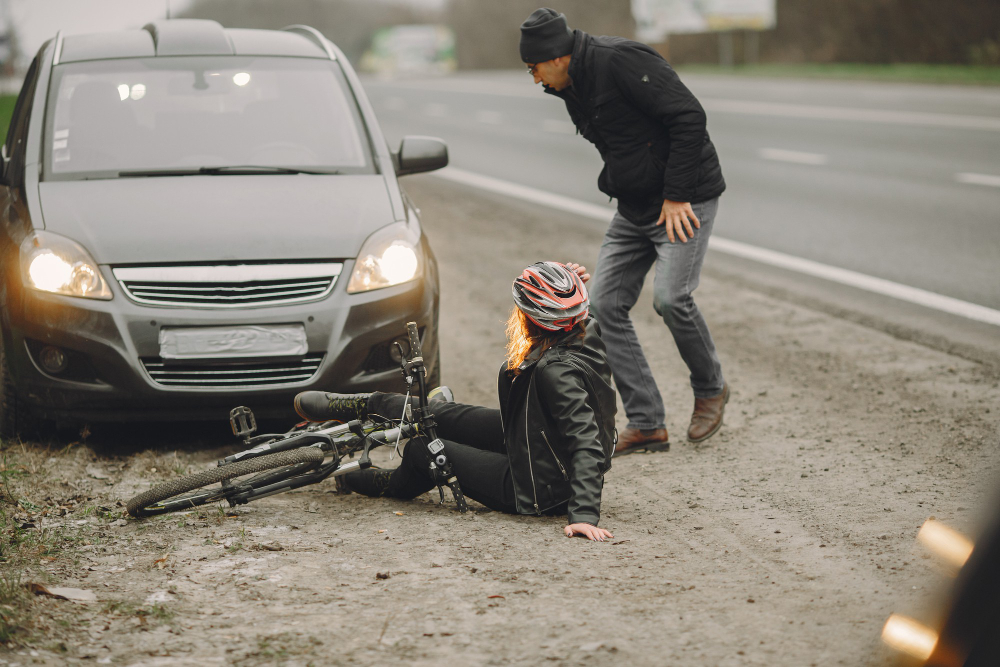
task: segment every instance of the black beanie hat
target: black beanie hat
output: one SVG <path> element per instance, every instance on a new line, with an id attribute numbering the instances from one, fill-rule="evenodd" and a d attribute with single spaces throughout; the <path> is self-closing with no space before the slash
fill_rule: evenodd
<path id="1" fill-rule="evenodd" d="M 540 8 L 532 13 L 521 25 L 520 54 L 523 62 L 535 64 L 555 59 L 572 53 L 574 42 L 574 36 L 568 25 L 565 15 L 548 8 Z"/>

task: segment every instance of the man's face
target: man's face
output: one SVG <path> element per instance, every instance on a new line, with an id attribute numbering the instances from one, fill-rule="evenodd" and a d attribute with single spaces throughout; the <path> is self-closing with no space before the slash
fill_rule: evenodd
<path id="1" fill-rule="evenodd" d="M 555 90 L 560 91 L 568 87 L 572 84 L 569 74 L 569 68 L 571 56 L 567 55 L 551 60 L 539 63 L 526 63 L 529 73 L 533 75 L 535 84 L 540 83 Z"/>

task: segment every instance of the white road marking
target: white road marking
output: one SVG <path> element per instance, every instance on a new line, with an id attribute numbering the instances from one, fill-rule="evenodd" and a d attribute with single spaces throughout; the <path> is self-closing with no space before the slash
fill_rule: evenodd
<path id="1" fill-rule="evenodd" d="M 547 132 L 562 134 L 576 134 L 576 126 L 570 121 L 550 119 L 544 119 L 542 123 L 542 129 Z"/>
<path id="2" fill-rule="evenodd" d="M 953 128 L 994 131 L 1000 131 L 1000 117 L 841 107 L 712 98 L 701 97 L 700 101 L 705 109 L 715 113 L 727 113 L 747 115 L 856 122 L 928 127 Z M 464 79 L 459 81 L 368 83 L 367 86 L 385 85 L 397 88 L 410 88 L 460 94 L 476 94 L 509 97 L 558 100 L 543 93 L 540 89 L 500 82 L 487 82 Z"/>
<path id="3" fill-rule="evenodd" d="M 979 116 L 871 109 L 820 106 L 708 98 L 702 98 L 701 102 L 706 109 L 713 112 L 823 120 L 863 122 L 899 125 L 971 129 L 1000 131 L 1000 118 Z"/>
<path id="4" fill-rule="evenodd" d="M 448 109 L 447 105 L 436 103 L 429 103 L 422 108 L 425 115 L 433 117 L 444 117 L 448 115 Z"/>
<path id="5" fill-rule="evenodd" d="M 825 165 L 828 161 L 827 156 L 823 154 L 812 153 L 772 148 L 763 148 L 758 151 L 760 157 L 764 159 L 785 162 L 810 165 Z"/>
<path id="6" fill-rule="evenodd" d="M 475 118 L 478 122 L 486 124 L 498 125 L 503 122 L 503 117 L 501 113 L 494 111 L 482 110 L 475 113 Z"/>
<path id="7" fill-rule="evenodd" d="M 956 176 L 956 181 L 961 183 L 1000 187 L 1000 176 L 974 173 L 958 173 Z"/>
<path id="8" fill-rule="evenodd" d="M 753 260 L 768 265 L 820 278 L 943 312 L 994 325 L 1000 327 L 1000 311 L 887 280 L 735 241 L 715 236 L 710 239 L 710 247 L 716 251 Z M 452 167 L 433 172 L 440 178 L 553 208 L 603 222 L 609 222 L 616 211 L 609 207 L 597 205 L 522 185 Z"/>

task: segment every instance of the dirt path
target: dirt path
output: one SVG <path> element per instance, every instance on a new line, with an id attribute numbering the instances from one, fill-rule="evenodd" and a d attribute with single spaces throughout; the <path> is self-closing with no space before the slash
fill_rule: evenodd
<path id="1" fill-rule="evenodd" d="M 613 544 L 562 538 L 560 519 L 516 517 L 481 510 L 462 516 L 435 504 L 436 493 L 410 503 L 334 495 L 332 482 L 259 502 L 229 514 L 216 510 L 145 521 L 124 520 L 116 503 L 168 474 L 205 467 L 222 452 L 159 449 L 117 458 L 98 456 L 82 445 L 58 453 L 33 446 L 7 448 L 9 463 L 26 471 L 9 488 L 26 502 L 6 514 L 28 525 L 18 539 L 53 542 L 27 579 L 93 591 L 99 601 L 85 605 L 38 597 L 31 604 L 26 634 L 0 651 L 0 664 L 242 665 L 411 664 L 863 665 L 889 662 L 878 638 L 882 623 L 892 610 L 920 616 L 946 579 L 913 539 L 928 515 L 969 532 L 996 477 L 1000 399 L 998 371 L 762 294 L 711 266 L 725 259 L 712 255 L 697 298 L 711 325 L 733 393 L 722 432 L 700 447 L 682 440 L 692 402 L 683 365 L 644 293 L 634 317 L 668 407 L 673 451 L 617 459 L 606 481 L 602 525 L 615 532 Z M 444 378 L 462 400 L 495 405 L 494 374 L 503 351 L 502 321 L 509 306 L 509 281 L 527 263 L 545 258 L 594 262 L 602 230 L 549 211 L 533 209 L 424 176 L 408 181 L 442 265 Z"/>

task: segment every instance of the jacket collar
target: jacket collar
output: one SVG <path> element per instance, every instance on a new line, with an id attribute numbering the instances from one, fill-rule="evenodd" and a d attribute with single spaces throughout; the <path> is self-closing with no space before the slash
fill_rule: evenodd
<path id="1" fill-rule="evenodd" d="M 557 91 L 547 86 L 544 87 L 544 92 L 565 99 L 571 92 L 575 93 L 578 97 L 582 95 L 580 86 L 578 82 L 582 81 L 585 75 L 584 62 L 588 51 L 591 38 L 588 34 L 577 28 L 574 32 L 574 46 L 571 55 L 569 74 L 573 82 L 572 86 L 561 91 Z"/>
<path id="2" fill-rule="evenodd" d="M 546 353 L 559 347 L 565 346 L 574 347 L 583 347 L 585 338 L 592 335 L 588 326 L 584 339 L 577 339 L 577 335 L 575 331 L 565 332 L 548 348 L 543 351 L 541 348 L 537 348 L 530 353 L 519 367 L 522 372 L 534 366 L 544 357 Z"/>

